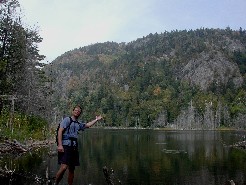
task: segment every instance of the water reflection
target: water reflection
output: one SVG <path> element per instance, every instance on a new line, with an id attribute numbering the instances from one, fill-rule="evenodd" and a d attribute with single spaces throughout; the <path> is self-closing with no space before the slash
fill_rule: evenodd
<path id="1" fill-rule="evenodd" d="M 227 180 L 233 179 L 236 184 L 246 184 L 246 156 L 244 151 L 233 149 L 227 146 L 239 140 L 244 133 L 234 132 L 196 131 L 171 131 L 149 130 L 116 130 L 90 129 L 80 134 L 79 147 L 80 145 L 80 160 L 81 166 L 76 169 L 74 183 L 76 185 L 88 184 L 95 185 L 106 184 L 102 170 L 104 166 L 114 169 L 114 174 L 115 184 L 117 184 L 132 185 L 138 184 L 141 185 L 190 184 L 206 184 L 217 185 L 225 184 Z M 7 162 L 9 166 L 15 164 L 20 169 L 44 176 L 48 166 L 48 177 L 54 177 L 58 168 L 57 161 L 57 157 L 49 157 L 45 151 L 39 152 L 28 157 L 17 161 Z M 66 185 L 66 176 L 61 183 Z"/>
<path id="2" fill-rule="evenodd" d="M 118 178 L 125 184 L 224 184 L 227 180 L 232 179 L 242 185 L 245 181 L 246 161 L 245 152 L 233 149 L 223 146 L 223 143 L 231 144 L 239 139 L 236 133 L 232 132 L 195 131 L 164 131 L 142 130 L 92 130 L 83 135 L 81 140 L 83 160 L 81 161 L 85 165 L 80 167 L 80 174 L 87 170 L 88 174 L 92 173 L 94 178 L 96 175 L 99 179 L 91 178 L 86 175 L 85 183 L 100 184 L 103 177 L 100 170 L 105 165 L 113 168 Z"/>
<path id="3" fill-rule="evenodd" d="M 38 184 L 45 183 L 46 174 L 44 170 L 48 168 L 47 163 L 48 165 L 47 161 L 44 160 L 46 155 L 47 155 L 47 147 L 46 149 L 42 149 L 19 156 L 6 156 L 2 157 L 0 161 L 1 169 L 5 170 L 6 174 L 1 176 L 0 175 L 0 180 L 1 184 L 7 185 L 11 184 L 15 185 L 32 184 Z"/>

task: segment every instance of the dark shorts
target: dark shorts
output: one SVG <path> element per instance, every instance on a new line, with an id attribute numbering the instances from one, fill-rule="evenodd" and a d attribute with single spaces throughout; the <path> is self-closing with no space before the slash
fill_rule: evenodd
<path id="1" fill-rule="evenodd" d="M 64 152 L 58 152 L 58 164 L 66 164 L 71 167 L 74 166 L 78 166 L 80 165 L 79 160 L 79 155 L 78 148 L 76 147 L 67 146 L 63 146 L 64 148 Z"/>

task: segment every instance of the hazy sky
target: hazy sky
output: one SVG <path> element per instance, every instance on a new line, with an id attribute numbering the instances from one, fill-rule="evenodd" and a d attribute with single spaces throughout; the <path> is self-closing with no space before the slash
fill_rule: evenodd
<path id="1" fill-rule="evenodd" d="M 44 41 L 39 45 L 40 53 L 47 57 L 45 61 L 50 62 L 67 51 L 92 44 L 109 41 L 122 42 L 129 42 L 137 39 L 152 33 L 161 33 L 166 31 L 203 28 L 220 28 L 225 29 L 228 25 L 232 30 L 237 30 L 241 27 L 246 30 L 246 0 L 19 0 L 25 16 L 23 19 L 28 25 L 38 27 L 40 35 Z"/>

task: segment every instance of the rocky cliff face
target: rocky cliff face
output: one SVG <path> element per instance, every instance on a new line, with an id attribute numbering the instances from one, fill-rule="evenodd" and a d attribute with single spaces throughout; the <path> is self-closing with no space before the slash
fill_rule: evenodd
<path id="1" fill-rule="evenodd" d="M 231 79 L 235 86 L 235 87 L 239 87 L 243 84 L 243 79 L 240 73 L 238 66 L 227 58 L 220 52 L 212 53 L 207 53 L 203 52 L 196 58 L 198 59 L 191 60 L 186 64 L 182 70 L 181 75 L 181 79 L 189 82 L 190 84 L 199 86 L 202 90 L 207 90 L 212 83 L 219 84 L 227 85 L 228 81 Z"/>

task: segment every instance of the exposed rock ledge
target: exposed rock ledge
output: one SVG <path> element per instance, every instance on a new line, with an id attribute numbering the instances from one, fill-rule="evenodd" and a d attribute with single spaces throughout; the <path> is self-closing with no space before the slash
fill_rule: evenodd
<path id="1" fill-rule="evenodd" d="M 182 70 L 181 75 L 181 79 L 189 82 L 190 84 L 199 86 L 202 90 L 206 90 L 209 88 L 212 83 L 221 84 L 226 84 L 229 82 L 230 78 L 236 87 L 240 87 L 243 83 L 243 79 L 240 73 L 239 67 L 234 63 L 228 60 L 222 53 L 218 52 L 216 53 L 218 54 L 208 53 L 202 52 L 196 60 L 190 60 Z"/>

